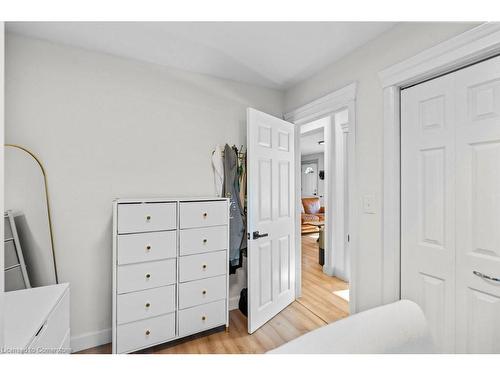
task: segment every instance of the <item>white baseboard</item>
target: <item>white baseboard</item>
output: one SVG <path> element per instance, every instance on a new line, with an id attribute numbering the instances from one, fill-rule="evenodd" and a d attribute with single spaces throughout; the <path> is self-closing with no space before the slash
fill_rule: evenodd
<path id="1" fill-rule="evenodd" d="M 334 271 L 333 267 L 329 267 L 325 264 L 324 266 L 323 264 L 323 271 L 326 275 L 330 276 L 334 276 Z"/>
<path id="2" fill-rule="evenodd" d="M 345 272 L 343 271 L 336 270 L 334 276 L 343 281 L 348 283 L 349 281 Z"/>
<path id="3" fill-rule="evenodd" d="M 228 306 L 229 304 L 229 310 L 235 310 L 239 308 L 239 301 L 240 297 L 238 296 L 233 296 L 235 297 L 231 297 L 230 296 Z"/>
<path id="4" fill-rule="evenodd" d="M 88 333 L 80 335 L 71 337 L 71 348 L 73 353 L 90 348 L 106 344 L 112 341 L 112 333 L 111 328 L 102 330 Z"/>
<path id="5" fill-rule="evenodd" d="M 323 271 L 326 275 L 330 276 L 335 277 L 342 280 L 346 282 L 349 282 L 347 277 L 346 276 L 345 272 L 335 268 L 336 267 L 329 267 L 325 264 L 323 267 Z"/>

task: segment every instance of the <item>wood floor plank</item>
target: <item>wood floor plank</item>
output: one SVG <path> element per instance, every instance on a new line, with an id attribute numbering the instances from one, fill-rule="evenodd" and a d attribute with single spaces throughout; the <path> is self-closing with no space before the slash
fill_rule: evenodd
<path id="1" fill-rule="evenodd" d="M 333 293 L 336 291 L 348 290 L 348 283 L 334 277 L 330 277 L 322 272 L 322 267 L 318 262 L 318 245 L 316 241 L 318 235 L 304 235 L 302 239 L 302 295 L 298 300 L 299 302 L 319 316 L 325 321 L 329 323 L 348 316 L 348 302 Z"/>
<path id="2" fill-rule="evenodd" d="M 182 339 L 174 343 L 168 343 L 149 348 L 138 353 L 167 354 L 227 354 L 264 353 L 308 332 L 326 324 L 348 316 L 348 302 L 332 292 L 349 289 L 347 283 L 334 277 L 327 276 L 323 273 L 322 268 L 318 263 L 318 246 L 315 235 L 302 236 L 302 296 L 251 335 L 247 334 L 247 318 L 238 310 L 230 311 L 230 328 L 228 333 L 224 329 L 208 334 L 200 334 L 188 339 Z M 79 354 L 102 354 L 111 353 L 111 343 L 79 352 Z"/>

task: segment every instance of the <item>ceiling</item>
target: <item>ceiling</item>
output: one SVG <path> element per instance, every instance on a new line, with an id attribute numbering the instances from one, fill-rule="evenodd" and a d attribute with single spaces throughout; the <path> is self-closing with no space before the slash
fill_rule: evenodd
<path id="1" fill-rule="evenodd" d="M 324 143 L 320 145 L 318 142 L 324 140 L 324 127 L 317 129 L 308 133 L 301 135 L 300 144 L 301 155 L 308 155 L 320 153 L 324 153 Z"/>
<path id="2" fill-rule="evenodd" d="M 227 79 L 283 90 L 309 77 L 392 27 L 396 23 L 386 22 L 7 22 L 7 32 L 15 33 L 120 56 Z"/>
<path id="3" fill-rule="evenodd" d="M 300 147 L 301 155 L 309 155 L 319 153 L 323 153 L 325 144 L 318 144 L 319 141 L 324 141 L 324 131 L 325 127 L 329 125 L 331 120 L 329 116 L 304 124 L 300 126 Z"/>

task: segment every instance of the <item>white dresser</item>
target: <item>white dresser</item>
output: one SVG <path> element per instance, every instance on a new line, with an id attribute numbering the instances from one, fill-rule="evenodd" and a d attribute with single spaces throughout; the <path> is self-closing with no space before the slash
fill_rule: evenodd
<path id="1" fill-rule="evenodd" d="M 5 298 L 4 349 L 6 353 L 51 354 L 67 354 L 71 353 L 70 344 L 70 296 L 69 283 L 5 292 Z"/>
<path id="2" fill-rule="evenodd" d="M 118 199 L 113 202 L 113 336 L 112 353 L 128 353 L 224 325 L 228 328 L 228 292 L 229 270 L 228 252 L 229 244 L 229 200 L 224 198 L 156 199 Z"/>

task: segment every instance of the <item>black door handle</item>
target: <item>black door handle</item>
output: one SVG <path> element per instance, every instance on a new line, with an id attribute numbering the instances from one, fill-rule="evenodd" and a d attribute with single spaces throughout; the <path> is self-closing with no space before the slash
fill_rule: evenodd
<path id="1" fill-rule="evenodd" d="M 259 239 L 257 238 L 267 237 L 268 235 L 268 233 L 266 233 L 260 234 L 259 231 L 254 231 L 253 234 L 253 239 Z"/>

